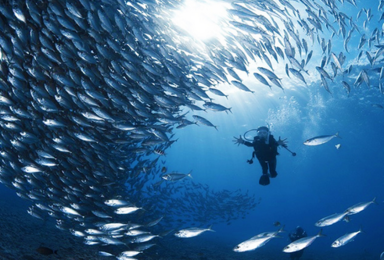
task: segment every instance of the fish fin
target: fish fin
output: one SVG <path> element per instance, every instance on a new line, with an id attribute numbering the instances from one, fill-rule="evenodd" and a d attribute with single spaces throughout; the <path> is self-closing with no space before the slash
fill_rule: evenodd
<path id="1" fill-rule="evenodd" d="M 378 201 L 377 203 L 376 198 L 375 196 L 372 201 L 372 203 L 376 204 L 377 205 L 378 205 Z"/>

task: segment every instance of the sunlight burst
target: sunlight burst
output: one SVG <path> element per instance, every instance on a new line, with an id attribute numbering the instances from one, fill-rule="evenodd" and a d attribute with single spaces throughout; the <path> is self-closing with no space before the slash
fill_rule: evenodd
<path id="1" fill-rule="evenodd" d="M 220 24 L 220 20 L 226 17 L 227 13 L 227 3 L 219 1 L 206 1 L 186 0 L 186 1 L 182 8 L 176 12 L 173 21 L 176 25 L 180 27 L 190 34 L 193 38 L 203 41 L 215 37 L 219 37 L 222 31 Z"/>

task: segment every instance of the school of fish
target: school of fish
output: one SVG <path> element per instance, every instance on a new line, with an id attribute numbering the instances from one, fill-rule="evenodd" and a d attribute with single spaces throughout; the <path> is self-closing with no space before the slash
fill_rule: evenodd
<path id="1" fill-rule="evenodd" d="M 384 31 L 378 28 L 366 36 L 359 28 L 358 20 L 362 13 L 367 14 L 363 26 L 379 21 L 372 18 L 371 10 L 361 9 L 356 18 L 342 13 L 337 5 L 351 5 L 357 9 L 355 1 L 309 0 L 294 1 L 230 1 L 227 20 L 222 21 L 225 43 L 211 38 L 210 42 L 191 44 L 189 35 L 171 21 L 172 14 L 182 3 L 177 0 L 143 0 L 131 1 L 115 0 L 79 1 L 17 0 L 0 4 L 0 182 L 33 204 L 28 211 L 31 215 L 43 219 L 49 216 L 57 220 L 56 226 L 84 239 L 85 244 L 125 245 L 132 243 L 136 245 L 132 252 L 114 253 L 117 258 L 125 259 L 153 245 L 145 243 L 160 236 L 159 226 L 172 228 L 179 220 L 171 218 L 177 213 L 188 215 L 181 223 L 207 225 L 242 217 L 258 204 L 252 196 L 241 192 L 213 191 L 203 185 L 194 183 L 182 173 L 172 172 L 167 175 L 159 169 L 164 166 L 159 159 L 172 144 L 175 130 L 195 124 L 218 128 L 212 122 L 199 115 L 188 116 L 190 111 L 232 111 L 213 101 L 215 96 L 228 96 L 220 90 L 220 83 L 228 83 L 251 94 L 255 92 L 243 83 L 237 72 L 248 72 L 248 65 L 253 61 L 261 60 L 267 65 L 252 73 L 258 83 L 285 89 L 279 76 L 275 74 L 271 60 L 281 63 L 285 62 L 286 74 L 306 85 L 306 67 L 319 44 L 323 53 L 323 59 L 317 68 L 323 87 L 329 92 L 327 81 L 343 77 L 342 84 L 349 94 L 351 84 L 358 87 L 364 83 L 370 88 L 369 72 L 362 70 L 354 82 L 350 82 L 342 76 L 352 71 L 352 67 L 344 68 L 346 57 L 343 52 L 336 54 L 332 51 L 332 37 L 343 37 L 345 51 L 352 47 L 347 44 L 353 35 L 360 35 L 359 57 L 365 54 L 371 63 L 372 69 L 382 79 L 384 73 L 381 64 L 384 47 L 380 42 Z M 185 189 L 192 195 L 183 200 L 180 196 L 172 196 L 181 189 Z M 211 211 L 204 210 L 210 203 L 215 204 Z M 173 185 L 183 178 L 183 185 Z M 379 1 L 379 10 L 383 9 L 383 1 Z M 152 227 L 159 233 L 150 233 Z M 299 29 L 306 34 L 300 36 Z"/>
<path id="2" fill-rule="evenodd" d="M 314 224 L 318 227 L 323 227 L 332 225 L 342 220 L 349 222 L 350 220 L 348 216 L 353 215 L 359 213 L 364 210 L 370 205 L 376 203 L 376 197 L 372 201 L 358 203 L 348 208 L 342 213 L 336 213 L 321 219 Z M 242 252 L 251 251 L 259 248 L 263 246 L 273 238 L 279 237 L 279 233 L 284 232 L 284 227 L 274 232 L 264 232 L 257 235 L 247 240 L 242 242 L 235 247 L 232 251 L 238 252 Z M 313 236 L 303 237 L 292 242 L 283 248 L 283 252 L 290 253 L 302 250 L 306 248 L 312 244 L 318 237 L 322 237 L 326 236 L 322 233 L 322 229 L 320 229 L 319 233 Z M 337 248 L 345 245 L 350 242 L 352 242 L 355 237 L 362 232 L 361 227 L 359 230 L 354 232 L 348 233 L 336 239 L 331 245 L 331 247 Z"/>

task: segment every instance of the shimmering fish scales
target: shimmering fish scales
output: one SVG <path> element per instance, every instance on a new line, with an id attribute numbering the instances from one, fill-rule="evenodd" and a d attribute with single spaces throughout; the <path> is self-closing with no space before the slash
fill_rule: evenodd
<path id="1" fill-rule="evenodd" d="M 258 248 L 263 246 L 272 239 L 272 238 L 277 237 L 278 233 L 283 232 L 283 228 L 282 228 L 277 231 L 273 232 L 264 232 L 257 235 L 237 245 L 233 250 L 236 252 L 242 252 L 254 250 Z"/>
<path id="2" fill-rule="evenodd" d="M 189 238 L 197 236 L 203 233 L 204 232 L 209 231 L 213 232 L 215 231 L 211 229 L 211 225 L 210 227 L 205 229 L 203 228 L 198 228 L 194 227 L 180 230 L 175 233 L 175 236 L 182 238 Z"/>
<path id="3" fill-rule="evenodd" d="M 120 223 L 107 223 L 103 225 L 100 228 L 100 230 L 105 231 L 110 231 L 118 229 L 124 227 L 128 226 L 128 224 Z"/>
<path id="4" fill-rule="evenodd" d="M 75 210 L 69 207 L 63 206 L 59 208 L 61 209 L 60 210 L 64 213 L 72 215 L 81 216 L 82 218 L 82 215 L 80 214 Z"/>
<path id="5" fill-rule="evenodd" d="M 114 212 L 117 214 L 130 214 L 135 212 L 140 209 L 141 209 L 143 208 L 132 206 L 128 206 L 130 207 L 123 207 L 117 208 Z"/>
<path id="6" fill-rule="evenodd" d="M 361 227 L 358 231 L 350 233 L 348 233 L 342 236 L 337 239 L 332 243 L 332 247 L 336 248 L 342 246 L 343 246 L 348 243 L 353 241 L 355 236 L 356 236 L 363 231 L 362 230 Z"/>
<path id="7" fill-rule="evenodd" d="M 227 111 L 231 112 L 231 108 L 227 108 L 219 104 L 218 104 L 211 102 L 207 102 L 203 105 L 206 109 L 214 111 L 223 111 L 227 112 Z"/>
<path id="8" fill-rule="evenodd" d="M 292 68 L 289 68 L 289 72 L 293 74 L 294 76 L 300 80 L 305 83 L 306 86 L 307 84 L 304 78 L 300 72 Z"/>
<path id="9" fill-rule="evenodd" d="M 104 201 L 105 204 L 109 206 L 116 207 L 128 205 L 131 203 L 129 202 L 124 200 L 116 199 L 111 199 Z"/>
<path id="10" fill-rule="evenodd" d="M 186 174 L 174 172 L 171 173 L 167 174 L 166 174 L 162 176 L 162 179 L 169 181 L 178 181 L 183 179 L 187 177 L 188 177 L 192 178 L 191 173 Z"/>
<path id="11" fill-rule="evenodd" d="M 316 238 L 324 236 L 326 236 L 322 234 L 322 230 L 320 230 L 318 234 L 314 236 L 309 237 L 305 237 L 297 240 L 284 247 L 283 252 L 288 253 L 299 251 L 307 247 L 313 243 Z"/>
<path id="12" fill-rule="evenodd" d="M 348 213 L 347 210 L 346 212 L 340 213 L 336 213 L 329 216 L 325 217 L 321 219 L 315 223 L 316 226 L 321 227 L 328 226 L 338 222 L 344 219 Z"/>
<path id="13" fill-rule="evenodd" d="M 147 242 L 153 239 L 153 238 L 160 237 L 159 235 L 145 234 L 141 235 L 140 235 L 133 238 L 130 242 L 133 243 L 142 243 Z"/>
<path id="14" fill-rule="evenodd" d="M 305 145 L 312 146 L 320 145 L 328 142 L 334 138 L 337 137 L 342 138 L 339 135 L 338 131 L 336 134 L 332 135 L 326 135 L 314 137 L 309 139 L 304 142 Z"/>
<path id="15" fill-rule="evenodd" d="M 253 93 L 255 92 L 251 90 L 242 83 L 238 81 L 232 80 L 234 81 L 231 81 L 232 84 L 238 88 L 244 91 Z"/>
<path id="16" fill-rule="evenodd" d="M 349 215 L 357 214 L 358 213 L 362 211 L 368 207 L 369 205 L 374 203 L 377 204 L 376 200 L 376 196 L 372 201 L 366 202 L 358 203 L 348 208 L 345 212 Z"/>
<path id="17" fill-rule="evenodd" d="M 218 126 L 213 125 L 211 122 L 206 119 L 202 117 L 197 115 L 193 115 L 193 117 L 196 121 L 198 124 L 202 124 L 208 126 L 214 127 L 217 131 L 218 130 L 217 127 Z"/>
<path id="18" fill-rule="evenodd" d="M 236 246 L 233 250 L 236 252 L 242 252 L 254 250 L 265 245 L 268 241 L 269 241 L 274 237 L 256 237 L 245 241 Z"/>

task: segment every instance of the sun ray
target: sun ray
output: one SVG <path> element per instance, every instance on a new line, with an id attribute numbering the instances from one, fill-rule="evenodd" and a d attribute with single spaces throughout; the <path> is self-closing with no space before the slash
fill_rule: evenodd
<path id="1" fill-rule="evenodd" d="M 227 16 L 227 11 L 228 4 L 224 2 L 218 1 L 205 1 L 187 0 L 181 9 L 175 12 L 175 17 L 174 15 L 173 21 L 176 25 L 183 29 L 191 35 L 194 39 L 203 41 L 215 37 L 219 37 L 222 32 L 220 25 L 220 21 Z"/>

